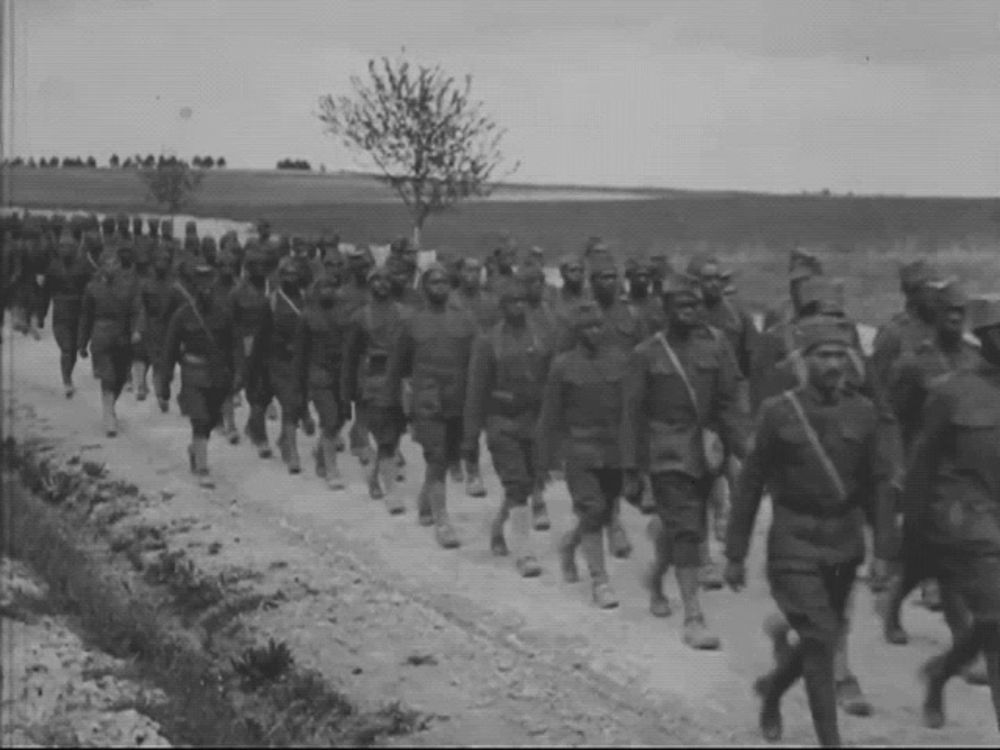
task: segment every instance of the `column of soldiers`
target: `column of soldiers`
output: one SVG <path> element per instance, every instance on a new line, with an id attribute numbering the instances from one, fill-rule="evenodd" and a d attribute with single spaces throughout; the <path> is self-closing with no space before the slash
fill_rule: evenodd
<path id="1" fill-rule="evenodd" d="M 395 241 L 385 262 L 334 237 L 276 239 L 264 221 L 244 246 L 232 235 L 200 238 L 192 221 L 178 243 L 169 223 L 119 217 L 24 218 L 5 226 L 5 301 L 13 308 L 15 329 L 37 337 L 50 303 L 65 393 L 72 398 L 76 357 L 90 357 L 101 387 L 105 433 L 118 433 L 115 403 L 130 381 L 139 400 L 146 398 L 148 370 L 160 410 L 168 411 L 174 371 L 180 365 L 179 408 L 191 423 L 190 467 L 200 483 L 211 488 L 207 445 L 216 428 L 233 444 L 241 439 L 232 413 L 241 393 L 250 409 L 244 432 L 261 458 L 269 458 L 268 412 L 280 422 L 279 453 L 290 474 L 300 473 L 299 434 L 316 435 L 314 469 L 332 491 L 346 487 L 337 455 L 348 447 L 364 467 L 369 494 L 395 516 L 406 511 L 400 442 L 407 430 L 423 451 L 425 471 L 416 503 L 417 518 L 446 550 L 462 544 L 449 512 L 448 479 L 464 481 L 468 496 L 483 497 L 479 451 L 482 435 L 503 489 L 487 542 L 494 555 L 511 557 L 517 574 L 532 579 L 543 571 L 532 533 L 550 528 L 543 489 L 560 474 L 567 484 L 575 520 L 558 544 L 562 578 L 578 582 L 577 554 L 586 566 L 596 607 L 618 607 L 605 556 L 627 557 L 633 548 L 620 520 L 622 498 L 649 516 L 654 562 L 646 577 L 653 616 L 672 616 L 662 581 L 673 567 L 683 610 L 682 641 L 699 651 L 721 648 L 698 595 L 701 588 L 742 588 L 755 519 L 765 491 L 773 505 L 766 573 L 779 613 L 766 619 L 776 663 L 756 684 L 761 732 L 770 741 L 782 736 L 781 698 L 802 675 L 818 739 L 825 746 L 839 745 L 838 708 L 862 716 L 873 710 L 848 664 L 848 643 L 856 571 L 872 550 L 871 586 L 887 589 L 882 614 L 886 641 L 907 643 L 899 612 L 906 596 L 923 583 L 928 605 L 942 608 L 953 638 L 951 649 L 925 666 L 924 721 L 934 728 L 945 723 L 944 687 L 954 674 L 989 685 L 1000 714 L 1000 303 L 966 299 L 959 285 L 922 260 L 900 270 L 906 309 L 879 332 L 870 360 L 862 355 L 858 329 L 847 317 L 843 284 L 826 276 L 818 257 L 796 250 L 789 260 L 789 301 L 766 314 L 762 332 L 732 295 L 731 274 L 713 257 L 696 257 L 679 273 L 661 256 L 628 259 L 623 279 L 608 248 L 593 237 L 584 255 L 560 259 L 561 288 L 548 285 L 537 248 L 520 265 L 511 245 L 498 249 L 486 262 L 459 256 L 418 269 L 416 249 Z M 712 541 L 724 546 L 725 571 L 713 564 Z"/>

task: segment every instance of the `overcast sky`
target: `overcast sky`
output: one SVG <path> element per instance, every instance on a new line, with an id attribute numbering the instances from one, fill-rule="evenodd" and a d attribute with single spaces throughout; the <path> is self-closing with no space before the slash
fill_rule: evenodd
<path id="1" fill-rule="evenodd" d="M 997 195 L 1000 186 L 1000 2 L 951 0 L 925 2 L 768 0 L 563 2 L 256 0 L 15 0 L 15 152 L 25 155 L 95 155 L 102 163 L 114 151 L 225 155 L 232 166 L 271 166 L 282 156 L 302 157 L 332 169 L 362 166 L 324 133 L 314 115 L 320 94 L 346 92 L 350 74 L 363 72 L 369 57 L 398 54 L 402 45 L 415 60 L 473 76 L 473 89 L 509 133 L 505 142 L 508 156 L 522 161 L 519 181 L 784 191 L 817 190 L 927 194 Z"/>

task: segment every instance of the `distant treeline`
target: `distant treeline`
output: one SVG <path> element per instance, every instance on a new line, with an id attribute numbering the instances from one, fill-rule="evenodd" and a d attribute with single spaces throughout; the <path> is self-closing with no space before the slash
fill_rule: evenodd
<path id="1" fill-rule="evenodd" d="M 289 159 L 283 159 L 277 162 L 276 167 L 279 170 L 289 170 L 312 171 L 312 166 L 307 160 L 301 159 Z"/>
<path id="2" fill-rule="evenodd" d="M 92 155 L 84 159 L 80 157 L 41 157 L 37 159 L 33 157 L 24 158 L 19 156 L 12 159 L 4 159 L 1 165 L 6 166 L 48 169 L 55 168 L 98 168 L 98 162 Z M 107 167 L 115 169 L 150 168 L 175 165 L 183 162 L 175 156 L 149 154 L 145 156 L 138 154 L 127 156 L 123 159 L 117 154 L 112 154 L 108 161 Z M 201 156 L 196 154 L 190 162 L 193 167 L 202 169 L 225 168 L 227 164 L 225 157 Z"/>

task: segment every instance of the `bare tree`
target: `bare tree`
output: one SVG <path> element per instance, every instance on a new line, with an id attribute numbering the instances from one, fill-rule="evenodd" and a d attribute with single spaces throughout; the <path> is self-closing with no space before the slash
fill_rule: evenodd
<path id="1" fill-rule="evenodd" d="M 151 198 L 158 204 L 165 205 L 171 214 L 175 214 L 192 200 L 194 195 L 200 187 L 204 174 L 201 170 L 192 169 L 187 163 L 181 160 L 175 160 L 171 163 L 165 162 L 140 169 L 139 175 Z"/>
<path id="2" fill-rule="evenodd" d="M 353 93 L 349 95 L 321 97 L 317 116 L 329 134 L 338 139 L 351 151 L 367 156 L 381 172 L 381 179 L 393 188 L 408 209 L 413 223 L 413 242 L 419 247 L 421 229 L 430 215 L 444 211 L 467 197 L 489 195 L 499 178 L 495 173 L 505 160 L 499 145 L 505 133 L 483 110 L 482 102 L 471 99 L 471 76 L 467 75 L 461 84 L 438 67 L 412 66 L 404 59 L 392 61 L 384 57 L 379 61 L 369 60 L 367 77 L 352 76 Z M 520 165 L 515 164 L 502 177 L 511 175 Z"/>

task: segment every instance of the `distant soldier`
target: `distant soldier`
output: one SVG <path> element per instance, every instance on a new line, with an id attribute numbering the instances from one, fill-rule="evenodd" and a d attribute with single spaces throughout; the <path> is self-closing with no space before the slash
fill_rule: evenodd
<path id="1" fill-rule="evenodd" d="M 267 261 L 265 253 L 256 242 L 251 241 L 247 247 L 244 259 L 244 277 L 234 289 L 230 297 L 237 333 L 243 343 L 245 359 L 244 368 L 248 367 L 253 343 L 259 334 L 269 303 L 267 288 Z M 255 383 L 248 372 L 244 371 L 242 380 L 246 390 L 246 399 L 249 406 L 249 413 L 245 433 L 257 451 L 260 458 L 268 458 L 272 455 L 268 442 L 265 413 L 270 400 L 266 382 Z M 265 379 L 265 373 L 261 370 L 260 377 Z"/>
<path id="2" fill-rule="evenodd" d="M 593 601 L 603 610 L 618 607 L 618 599 L 610 584 L 605 562 L 603 537 L 614 516 L 616 502 L 623 488 L 620 436 L 622 396 L 621 387 L 626 365 L 626 355 L 621 348 L 610 346 L 602 331 L 606 321 L 594 302 L 582 302 L 573 313 L 574 347 L 556 356 L 547 379 L 537 429 L 539 467 L 549 467 L 558 445 L 565 451 L 566 481 L 577 522 L 559 541 L 559 551 L 564 580 L 572 584 L 580 579 L 574 555 L 580 547 L 591 577 Z"/>
<path id="3" fill-rule="evenodd" d="M 394 514 L 406 510 L 393 490 L 397 478 L 393 458 L 396 454 L 400 437 L 405 428 L 405 421 L 398 399 L 387 399 L 385 393 L 389 353 L 396 341 L 404 310 L 391 296 L 389 272 L 385 266 L 378 266 L 369 273 L 370 300 L 353 314 L 342 363 L 341 403 L 355 402 L 356 422 L 370 432 L 377 448 L 376 456 L 368 475 L 369 494 L 374 499 L 386 498 L 387 509 Z"/>
<path id="4" fill-rule="evenodd" d="M 51 262 L 46 274 L 46 286 L 52 296 L 52 322 L 54 337 L 60 351 L 60 367 L 65 396 L 69 399 L 76 393 L 72 377 L 78 354 L 78 334 L 84 293 L 92 274 L 89 265 L 77 248 L 76 242 L 70 237 L 64 237 L 60 240 L 57 257 Z"/>
<path id="5" fill-rule="evenodd" d="M 92 354 L 93 374 L 101 383 L 104 432 L 109 437 L 116 437 L 118 426 L 115 405 L 123 389 L 129 373 L 132 343 L 138 341 L 139 333 L 138 325 L 140 310 L 137 278 L 126 270 L 131 250 L 127 245 L 118 249 L 118 264 L 109 256 L 105 256 L 98 274 L 88 283 L 83 297 L 78 334 L 79 355 L 82 359 Z"/>
<path id="6" fill-rule="evenodd" d="M 131 223 L 129 217 L 124 213 L 119 213 L 116 218 L 115 223 L 115 233 L 119 240 L 124 241 L 131 241 Z"/>
<path id="7" fill-rule="evenodd" d="M 150 217 L 146 219 L 147 227 L 147 233 L 150 238 L 159 239 L 160 235 L 160 221 L 154 217 Z"/>
<path id="8" fill-rule="evenodd" d="M 190 220 L 185 223 L 185 230 L 183 242 L 184 249 L 197 253 L 200 246 L 200 239 L 196 221 Z"/>
<path id="9" fill-rule="evenodd" d="M 173 226 L 173 221 L 170 219 L 161 219 L 159 225 L 159 236 L 162 242 L 171 244 L 174 239 Z"/>
<path id="10" fill-rule="evenodd" d="M 655 297 L 660 298 L 666 281 L 672 273 L 668 258 L 666 254 L 661 252 L 650 253 L 649 259 L 651 268 L 651 292 Z"/>
<path id="11" fill-rule="evenodd" d="M 221 422 L 223 405 L 239 388 L 240 361 L 243 355 L 242 347 L 235 330 L 230 306 L 214 292 L 214 269 L 205 263 L 192 268 L 193 298 L 174 313 L 167 330 L 164 352 L 164 363 L 156 389 L 161 410 L 165 411 L 169 403 L 172 374 L 177 363 L 181 365 L 181 390 L 178 396 L 191 423 L 192 441 L 188 448 L 190 470 L 198 477 L 200 486 L 211 488 L 207 456 L 207 444 L 212 431 Z"/>
<path id="12" fill-rule="evenodd" d="M 240 271 L 239 261 L 233 251 L 231 241 L 227 241 L 216 257 L 216 272 L 213 293 L 225 304 L 229 304 L 238 282 Z M 239 444 L 240 434 L 235 422 L 235 409 L 237 405 L 237 395 L 225 401 L 223 405 L 221 428 L 222 432 L 231 445 Z M 235 310 L 233 314 L 235 321 Z"/>
<path id="13" fill-rule="evenodd" d="M 54 255 L 50 230 L 41 224 L 32 230 L 25 249 L 25 274 L 23 279 L 25 286 L 25 308 L 28 322 L 29 332 L 37 341 L 40 337 L 40 332 L 44 327 L 50 301 L 50 296 L 45 284 L 45 275 Z"/>
<path id="14" fill-rule="evenodd" d="M 141 216 L 132 216 L 132 234 L 134 238 L 138 238 L 143 236 L 143 220 Z"/>
<path id="15" fill-rule="evenodd" d="M 413 438 L 423 449 L 426 466 L 425 481 L 419 496 L 419 520 L 424 525 L 434 524 L 438 543 L 445 548 L 455 548 L 461 544 L 449 520 L 446 502 L 446 468 L 460 457 L 462 437 L 462 415 L 466 392 L 466 381 L 473 340 L 476 334 L 476 322 L 468 312 L 448 303 L 449 290 L 446 270 L 435 262 L 422 273 L 422 285 L 427 304 L 404 319 L 394 346 L 389 357 L 385 399 L 387 403 L 397 403 L 403 377 L 411 376 L 412 386 Z"/>
<path id="16" fill-rule="evenodd" d="M 250 403 L 266 406 L 275 398 L 281 409 L 281 433 L 278 443 L 282 458 L 291 474 L 300 474 L 301 466 L 297 445 L 297 428 L 304 415 L 306 406 L 302 382 L 297 378 L 294 368 L 294 347 L 295 337 L 303 312 L 304 301 L 299 267 L 293 258 L 283 258 L 279 266 L 279 286 L 269 297 L 269 304 L 263 309 L 263 318 L 253 346 L 250 367 L 255 393 Z"/>
<path id="17" fill-rule="evenodd" d="M 776 667 L 754 685 L 762 700 L 759 725 L 766 740 L 775 741 L 782 735 L 781 698 L 798 677 L 803 676 L 816 733 L 822 747 L 839 747 L 835 654 L 846 625 L 846 612 L 857 570 L 865 555 L 863 528 L 866 515 L 871 519 L 876 498 L 890 479 L 891 468 L 881 450 L 878 415 L 871 401 L 842 386 L 853 332 L 847 320 L 818 315 L 797 327 L 797 338 L 808 367 L 808 384 L 764 401 L 752 452 L 746 461 L 728 532 L 726 581 L 737 591 L 746 583 L 744 566 L 761 497 L 766 487 L 771 491 L 773 516 L 769 539 L 767 573 L 772 593 L 787 622 L 798 634 L 798 644 L 775 649 Z"/>
<path id="18" fill-rule="evenodd" d="M 345 485 L 337 464 L 337 440 L 341 429 L 346 422 L 350 412 L 350 402 L 342 401 L 341 386 L 343 357 L 346 338 L 349 331 L 349 319 L 344 308 L 338 305 L 337 289 L 332 279 L 322 276 L 317 282 L 313 302 L 306 305 L 299 322 L 294 345 L 294 370 L 302 389 L 315 408 L 319 417 L 320 435 L 313 453 L 317 476 L 325 479 L 328 487 L 333 490 L 343 490 Z"/>
<path id="19" fill-rule="evenodd" d="M 785 322 L 792 320 L 797 314 L 797 299 L 796 286 L 806 279 L 815 276 L 822 276 L 824 272 L 822 263 L 818 257 L 808 251 L 800 249 L 795 249 L 790 253 L 788 267 L 790 295 L 777 306 L 768 308 L 764 313 L 762 330 L 765 331 Z"/>
<path id="20" fill-rule="evenodd" d="M 100 222 L 100 228 L 105 243 L 109 248 L 112 244 L 112 242 L 116 237 L 116 225 L 114 217 L 109 214 L 103 217 Z"/>
<path id="21" fill-rule="evenodd" d="M 524 577 L 534 577 L 542 572 L 530 543 L 531 511 L 527 502 L 538 485 L 542 472 L 536 461 L 535 427 L 540 411 L 544 387 L 554 350 L 551 339 L 538 330 L 527 314 L 527 295 L 523 282 L 517 278 L 507 280 L 497 287 L 503 319 L 488 331 L 480 332 L 473 349 L 464 413 L 463 454 L 478 456 L 478 437 L 484 426 L 493 464 L 505 492 L 500 510 L 491 527 L 491 549 L 495 555 L 508 555 L 508 549 L 503 532 L 504 523 L 510 519 L 516 569 Z"/>
<path id="22" fill-rule="evenodd" d="M 200 257 L 203 262 L 211 266 L 215 265 L 217 261 L 218 249 L 216 241 L 214 237 L 210 235 L 206 235 L 200 239 Z"/>
<path id="23" fill-rule="evenodd" d="M 412 281 L 416 272 L 416 266 L 412 259 L 404 255 L 390 255 L 386 263 L 387 269 L 390 276 L 392 295 L 395 301 L 410 310 L 417 310 L 425 306 L 426 298 L 421 292 L 413 287 Z"/>
<path id="24" fill-rule="evenodd" d="M 259 243 L 263 246 L 267 244 L 272 236 L 270 221 L 262 218 L 257 221 L 256 229 L 257 231 Z"/>
<path id="25" fill-rule="evenodd" d="M 975 369 L 957 372 L 932 390 L 924 411 L 921 430 L 914 443 L 904 490 L 906 544 L 917 551 L 926 567 L 925 574 L 938 577 L 943 591 L 955 591 L 971 611 L 972 623 L 946 653 L 930 660 L 921 671 L 927 687 L 923 707 L 924 724 L 939 729 L 946 720 L 944 690 L 951 677 L 961 672 L 980 652 L 984 652 L 994 711 L 1000 728 L 1000 513 L 1000 302 L 981 300 L 972 308 L 972 329 L 981 342 L 981 361 Z"/>
<path id="26" fill-rule="evenodd" d="M 139 281 L 140 316 L 139 320 L 140 342 L 152 368 L 154 388 L 165 376 L 163 372 L 166 334 L 170 320 L 168 309 L 176 294 L 174 280 L 171 276 L 171 255 L 165 248 L 158 248 L 153 253 L 151 274 L 147 277 Z M 147 372 L 143 370 L 139 375 L 138 382 L 145 383 Z"/>
<path id="27" fill-rule="evenodd" d="M 643 321 L 648 331 L 653 331 L 661 329 L 665 322 L 665 315 L 661 295 L 650 294 L 651 279 L 653 271 L 651 265 L 643 259 L 633 257 L 626 260 L 625 273 L 628 284 L 628 293 L 624 300 Z"/>
<path id="28" fill-rule="evenodd" d="M 517 262 L 517 248 L 511 243 L 507 243 L 495 248 L 492 253 L 493 261 L 494 274 L 487 278 L 486 289 L 492 292 L 501 279 L 507 278 L 511 278 L 514 274 Z"/>
<path id="29" fill-rule="evenodd" d="M 621 432 L 622 458 L 627 480 L 626 496 L 635 501 L 642 495 L 642 474 L 648 474 L 660 522 L 655 535 L 655 562 L 650 575 L 651 610 L 655 616 L 669 616 L 671 610 L 662 589 L 662 579 L 673 564 L 685 611 L 684 641 L 694 649 L 719 649 L 720 639 L 708 630 L 698 597 L 701 547 L 706 537 L 707 502 L 715 479 L 722 472 L 725 453 L 741 458 L 746 454 L 745 414 L 741 412 L 738 397 L 738 373 L 728 344 L 702 322 L 700 285 L 697 279 L 676 274 L 664 292 L 667 326 L 642 342 L 630 354 L 626 368 Z"/>

